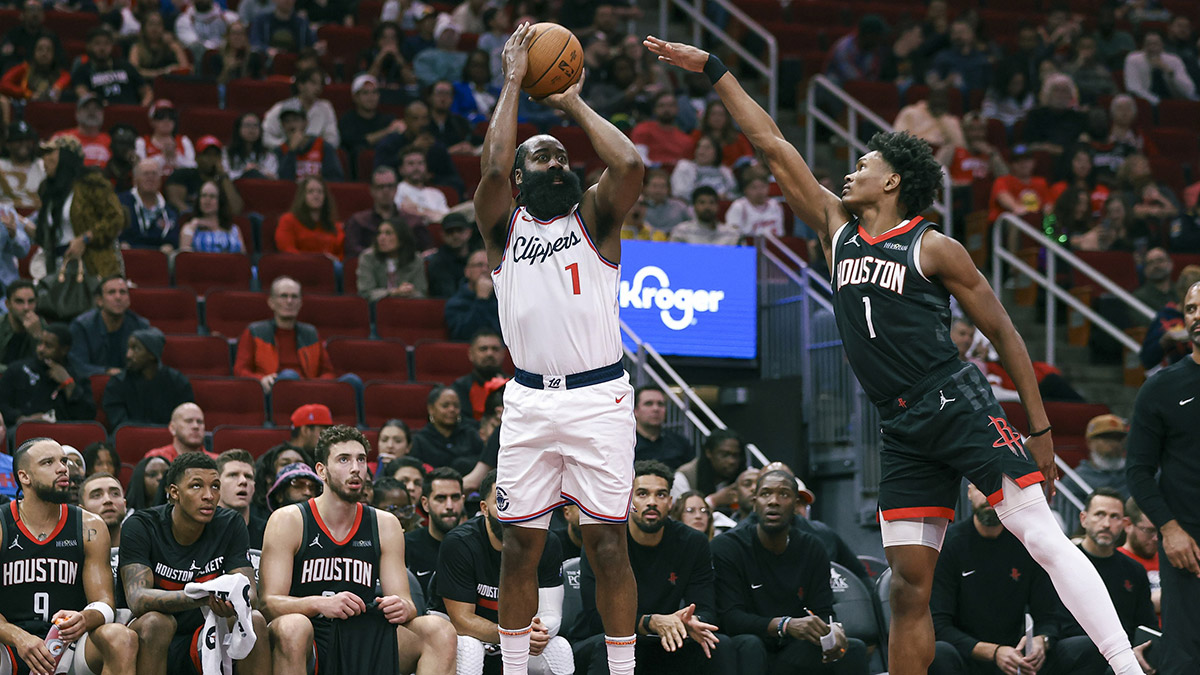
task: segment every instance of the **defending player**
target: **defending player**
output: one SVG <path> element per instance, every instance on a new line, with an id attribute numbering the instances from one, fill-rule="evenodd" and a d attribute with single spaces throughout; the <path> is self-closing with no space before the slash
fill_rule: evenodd
<path id="1" fill-rule="evenodd" d="M 24 498 L 5 504 L 0 511 L 0 573 L 3 589 L 0 598 L 0 674 L 54 673 L 56 660 L 44 640 L 53 623 L 57 623 L 63 648 L 74 650 L 62 658 L 74 659 L 67 673 L 74 675 L 133 675 L 138 646 L 136 634 L 125 626 L 114 622 L 113 577 L 109 566 L 109 532 L 100 517 L 67 503 L 70 484 L 66 456 L 61 445 L 48 437 L 28 440 L 13 453 L 13 467 Z"/>
<path id="2" fill-rule="evenodd" d="M 1026 347 L 996 297 L 959 242 L 941 234 L 918 215 L 931 206 L 942 172 L 926 143 L 904 133 L 876 134 L 839 196 L 823 188 L 771 118 L 743 90 L 718 59 L 697 48 L 648 37 L 644 44 L 664 62 L 707 74 L 730 113 L 768 163 L 795 214 L 816 231 L 833 275 L 835 316 L 850 364 L 883 418 L 879 507 L 883 542 L 892 571 L 889 671 L 894 675 L 924 674 L 935 654 L 929 600 L 935 564 L 964 474 L 989 497 L 1006 528 L 1021 540 L 1035 560 L 1048 571 L 1059 595 L 1118 674 L 1142 673 L 1099 576 L 1059 529 L 1047 504 L 1056 474 L 1049 426 Z M 951 295 L 996 347 L 1019 392 L 1033 429 L 1026 441 L 1012 429 L 978 369 L 959 361 L 949 333 Z"/>
<path id="3" fill-rule="evenodd" d="M 583 193 L 561 143 L 550 135 L 535 136 L 516 146 L 518 92 L 525 73 L 532 32 L 527 24 L 516 29 L 503 52 L 505 82 L 482 149 L 482 178 L 475 195 L 476 218 L 485 242 L 500 309 L 501 327 L 516 367 L 515 383 L 506 388 L 498 461 L 497 511 L 505 527 L 499 597 L 500 641 L 505 675 L 526 675 L 531 625 L 539 601 L 536 574 L 552 510 L 569 499 L 579 506 L 585 548 L 597 571 L 597 597 L 607 639 L 610 672 L 616 675 L 632 674 L 634 664 L 636 588 L 627 555 L 625 526 L 632 483 L 635 430 L 632 389 L 623 367 L 617 300 L 621 222 L 640 194 L 644 166 L 630 139 L 587 106 L 579 96 L 583 81 L 541 102 L 562 111 L 583 128 L 606 167 L 597 185 Z M 514 203 L 510 176 L 521 192 Z"/>
<path id="4" fill-rule="evenodd" d="M 315 452 L 317 472 L 327 487 L 320 496 L 276 510 L 267 522 L 260 572 L 276 674 L 304 675 L 312 664 L 317 672 L 446 674 L 455 671 L 456 637 L 452 624 L 439 617 L 416 615 L 404 562 L 404 534 L 398 519 L 358 501 L 367 482 L 369 441 L 353 427 L 335 426 L 321 432 Z M 376 596 L 376 583 L 382 588 L 382 597 Z"/>

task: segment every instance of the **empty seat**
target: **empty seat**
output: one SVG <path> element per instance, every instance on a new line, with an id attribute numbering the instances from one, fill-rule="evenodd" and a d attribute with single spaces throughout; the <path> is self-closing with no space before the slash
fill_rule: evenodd
<path id="1" fill-rule="evenodd" d="M 397 418 L 403 420 L 414 430 L 423 427 L 428 419 L 427 397 L 434 387 L 424 384 L 374 383 L 366 384 L 364 391 L 364 420 L 368 427 L 380 427 L 389 419 Z"/>
<path id="2" fill-rule="evenodd" d="M 411 344 L 424 339 L 443 340 L 447 338 L 447 334 L 444 317 L 445 301 L 440 299 L 423 299 L 385 298 L 376 303 L 376 331 L 380 338 L 397 338 Z"/>
<path id="3" fill-rule="evenodd" d="M 250 322 L 272 318 L 273 314 L 267 304 L 267 295 L 263 293 L 244 291 L 213 291 L 206 296 L 205 322 L 210 332 L 230 338 L 238 338 Z"/>
<path id="4" fill-rule="evenodd" d="M 345 219 L 356 212 L 373 209 L 373 200 L 371 196 L 369 184 L 365 183 L 341 183 L 333 182 L 328 184 L 339 214 Z M 370 180 L 370 173 L 365 176 L 360 176 L 360 180 Z"/>
<path id="5" fill-rule="evenodd" d="M 231 449 L 242 449 L 248 451 L 256 458 L 264 454 L 268 450 L 289 440 L 290 436 L 290 428 L 270 428 L 258 426 L 249 427 L 227 426 L 219 426 L 214 429 L 212 439 L 212 450 L 218 454 Z"/>
<path id="6" fill-rule="evenodd" d="M 196 334 L 199 325 L 195 293 L 188 289 L 170 288 L 132 288 L 130 292 L 130 307 L 135 313 L 144 317 L 154 326 L 166 333 Z"/>
<path id="7" fill-rule="evenodd" d="M 149 108 L 145 106 L 122 104 L 112 104 L 105 107 L 104 114 L 104 125 L 106 129 L 116 124 L 128 124 L 136 129 L 139 134 L 147 135 L 151 133 L 151 129 L 149 121 Z"/>
<path id="8" fill-rule="evenodd" d="M 214 107 L 184 107 L 179 112 L 179 132 L 187 135 L 195 141 L 206 135 L 214 135 L 224 143 L 231 137 L 235 123 L 242 112 L 234 109 L 226 110 Z M 240 192 L 241 196 L 246 197 L 245 192 Z"/>
<path id="9" fill-rule="evenodd" d="M 117 453 L 123 463 L 135 464 L 142 459 L 149 450 L 171 444 L 173 440 L 170 431 L 164 426 L 143 426 L 126 424 L 115 430 L 114 439 Z"/>
<path id="10" fill-rule="evenodd" d="M 26 105 L 25 119 L 41 138 L 47 138 L 58 132 L 72 128 L 76 126 L 75 114 L 76 106 L 72 103 L 60 103 L 44 101 L 31 101 Z"/>
<path id="11" fill-rule="evenodd" d="M 365 382 L 374 380 L 405 381 L 409 380 L 407 349 L 404 343 L 396 340 L 371 340 L 340 338 L 335 338 L 328 341 L 326 347 L 337 374 L 355 373 Z"/>
<path id="12" fill-rule="evenodd" d="M 351 91 L 351 82 L 334 82 L 326 85 L 323 89 L 322 96 L 332 104 L 339 118 L 345 113 L 354 109 L 354 104 Z M 348 69 L 354 69 L 356 65 L 352 56 Z"/>
<path id="13" fill-rule="evenodd" d="M 239 193 L 243 198 L 245 212 L 274 213 L 281 213 L 289 210 L 295 195 L 296 186 L 294 181 L 261 179 L 247 179 L 243 178 L 235 182 Z"/>
<path id="14" fill-rule="evenodd" d="M 456 154 L 450 156 L 456 169 L 466 188 L 465 194 L 467 198 L 471 198 L 481 179 L 481 162 L 479 156 L 471 154 Z"/>
<path id="15" fill-rule="evenodd" d="M 844 88 L 849 95 L 857 99 L 877 115 L 887 122 L 894 120 L 900 109 L 900 99 L 899 92 L 894 83 L 859 80 L 854 80 L 845 83 Z"/>
<path id="16" fill-rule="evenodd" d="M 337 288 L 333 262 L 326 256 L 319 254 L 279 253 L 267 253 L 258 260 L 258 268 L 260 287 L 267 290 L 276 277 L 289 276 L 299 282 L 306 294 L 317 293 L 336 294 Z"/>
<path id="17" fill-rule="evenodd" d="M 162 357 L 163 363 L 191 376 L 211 376 L 226 377 L 231 374 L 230 351 L 228 341 L 222 337 L 193 335 L 167 335 Z"/>
<path id="18" fill-rule="evenodd" d="M 266 423 L 264 395 L 260 382 L 252 378 L 220 377 L 222 378 L 193 378 L 192 383 L 195 400 L 204 412 L 206 425 L 209 428 L 226 425 L 260 426 Z"/>
<path id="19" fill-rule="evenodd" d="M 363 49 L 372 42 L 370 29 L 362 26 L 345 26 L 334 24 L 325 24 L 318 31 L 318 38 L 327 42 L 327 54 L 335 59 L 341 60 L 352 66 Z"/>
<path id="20" fill-rule="evenodd" d="M 299 317 L 300 321 L 313 324 L 317 329 L 322 339 L 337 337 L 366 338 L 370 335 L 369 307 L 366 299 L 356 296 L 321 295 L 305 293 Z"/>
<path id="21" fill-rule="evenodd" d="M 226 109 L 233 110 L 251 111 L 262 114 L 276 103 L 292 96 L 292 88 L 290 83 L 285 81 L 242 79 L 235 79 L 227 84 L 226 97 Z"/>
<path id="22" fill-rule="evenodd" d="M 152 286 L 165 287 L 170 285 L 167 257 L 161 251 L 154 249 L 123 249 L 121 253 L 124 261 L 125 277 L 134 284 L 140 286 Z"/>
<path id="23" fill-rule="evenodd" d="M 272 422 L 279 426 L 289 426 L 291 413 L 300 406 L 314 403 L 323 404 L 330 409 L 334 423 L 355 426 L 358 422 L 358 411 L 355 393 L 351 384 L 330 380 L 285 380 L 275 384 L 271 394 L 272 414 Z"/>
<path id="24" fill-rule="evenodd" d="M 1176 99 L 1168 99 L 1160 102 L 1158 110 L 1158 119 L 1159 127 L 1175 127 L 1195 130 L 1197 121 L 1200 117 L 1200 101 L 1196 101 Z"/>
<path id="25" fill-rule="evenodd" d="M 202 107 L 219 108 L 219 94 L 216 83 L 201 81 L 191 78 L 182 78 L 170 75 L 157 77 L 153 84 L 155 97 L 170 100 L 179 109 L 185 109 L 195 107 Z"/>
<path id="26" fill-rule="evenodd" d="M 1198 153 L 1197 133 L 1196 128 L 1159 128 L 1147 130 L 1147 135 L 1161 156 L 1189 164 L 1197 159 Z M 1196 123 L 1200 123 L 1199 116 Z"/>
<path id="27" fill-rule="evenodd" d="M 249 255 L 234 253 L 213 253 L 183 252 L 176 255 L 174 267 L 176 286 L 189 288 L 197 294 L 202 295 L 216 289 L 249 290 L 253 276 Z M 247 246 L 251 246 L 252 232 L 243 229 L 242 234 L 247 241 Z"/>
<path id="28" fill-rule="evenodd" d="M 53 438 L 61 444 L 70 445 L 81 451 L 92 443 L 103 441 L 107 438 L 107 433 L 103 425 L 93 421 L 52 423 L 26 421 L 16 427 L 14 439 L 17 446 L 32 438 L 47 437 Z"/>
<path id="29" fill-rule="evenodd" d="M 468 357 L 469 343 L 425 341 L 414 345 L 414 379 L 423 382 L 437 382 L 449 385 L 456 379 L 470 372 L 472 368 Z"/>
<path id="30" fill-rule="evenodd" d="M 358 256 L 346 257 L 343 262 L 343 269 L 342 290 L 344 295 L 357 295 L 357 278 Z"/>

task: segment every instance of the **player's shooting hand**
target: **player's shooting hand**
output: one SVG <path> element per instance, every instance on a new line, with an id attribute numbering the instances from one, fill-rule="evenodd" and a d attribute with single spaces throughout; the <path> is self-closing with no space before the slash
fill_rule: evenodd
<path id="1" fill-rule="evenodd" d="M 18 657 L 27 664 L 32 675 L 51 674 L 55 668 L 54 660 L 43 640 L 25 631 L 16 641 L 15 645 Z"/>
<path id="2" fill-rule="evenodd" d="M 506 80 L 515 81 L 519 84 L 524 78 L 528 64 L 528 49 L 536 32 L 532 30 L 530 24 L 526 22 L 517 27 L 504 46 L 502 54 L 502 67 Z"/>
<path id="3" fill-rule="evenodd" d="M 676 612 L 683 622 L 688 636 L 700 645 L 707 658 L 711 658 L 711 650 L 717 647 L 718 641 L 715 634 L 718 629 L 716 625 L 708 624 L 694 615 L 695 604 Z M 681 614 L 685 611 L 689 613 L 685 619 Z"/>
<path id="4" fill-rule="evenodd" d="M 663 649 L 668 652 L 673 652 L 682 646 L 687 636 L 686 626 L 677 613 L 663 615 L 659 614 L 653 615 L 649 622 L 649 630 L 660 637 Z M 679 612 L 687 611 L 687 607 Z"/>
<path id="5" fill-rule="evenodd" d="M 366 605 L 360 597 L 348 591 L 344 591 L 331 596 L 323 597 L 320 612 L 324 617 L 336 619 L 344 619 L 361 614 L 366 611 Z"/>
<path id="6" fill-rule="evenodd" d="M 578 81 L 561 92 L 549 95 L 539 99 L 535 99 L 535 101 L 548 107 L 564 111 L 569 112 L 568 108 L 581 100 L 581 91 L 586 75 L 586 71 L 581 71 Z"/>
<path id="7" fill-rule="evenodd" d="M 650 52 L 658 56 L 659 60 L 692 72 L 702 72 L 708 60 L 709 53 L 693 46 L 675 42 L 669 42 L 650 35 L 642 43 Z"/>
<path id="8" fill-rule="evenodd" d="M 226 600 L 222 600 L 210 593 L 208 600 L 208 607 L 213 613 L 220 617 L 227 618 L 235 616 L 236 612 L 232 603 Z"/>
<path id="9" fill-rule="evenodd" d="M 821 637 L 829 633 L 830 628 L 826 622 L 817 616 L 809 616 L 805 617 L 792 617 L 787 626 L 786 634 L 794 639 L 803 639 L 819 646 Z"/>
<path id="10" fill-rule="evenodd" d="M 541 621 L 540 617 L 535 617 L 532 623 L 532 627 L 530 635 L 530 656 L 537 656 L 541 654 L 548 644 L 551 638 L 548 627 Z"/>
<path id="11" fill-rule="evenodd" d="M 86 620 L 81 612 L 65 610 L 60 610 L 50 620 L 58 626 L 60 636 L 66 645 L 73 642 L 83 636 L 86 631 Z"/>
<path id="12" fill-rule="evenodd" d="M 1055 481 L 1059 474 L 1056 466 L 1051 432 L 1048 432 L 1040 436 L 1027 439 L 1024 444 L 1045 479 L 1043 487 L 1049 501 L 1055 493 Z"/>
<path id="13" fill-rule="evenodd" d="M 380 597 L 377 605 L 378 609 L 383 612 L 386 619 L 391 623 L 397 625 L 405 624 L 413 618 L 412 614 L 409 610 L 409 604 L 399 597 L 393 595 Z"/>
<path id="14" fill-rule="evenodd" d="M 1171 565 L 1175 567 L 1186 571 L 1196 576 L 1200 576 L 1200 548 L 1195 540 L 1173 519 L 1160 528 L 1160 535 L 1163 548 Z"/>

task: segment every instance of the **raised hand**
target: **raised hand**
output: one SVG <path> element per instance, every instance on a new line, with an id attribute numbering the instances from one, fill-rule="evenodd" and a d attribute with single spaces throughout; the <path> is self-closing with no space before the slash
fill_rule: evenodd
<path id="1" fill-rule="evenodd" d="M 538 99 L 534 99 L 537 103 L 556 109 L 566 111 L 571 104 L 580 100 L 580 95 L 585 78 L 586 72 L 581 72 L 578 81 L 561 92 Z"/>
<path id="2" fill-rule="evenodd" d="M 517 27 L 504 46 L 502 54 L 502 65 L 505 78 L 519 82 L 523 80 L 528 66 L 528 48 L 535 34 L 528 21 Z"/>
<path id="3" fill-rule="evenodd" d="M 652 53 L 658 56 L 659 60 L 692 72 L 699 72 L 703 71 L 709 56 L 708 52 L 686 44 L 666 41 L 649 35 L 643 42 L 644 46 Z"/>

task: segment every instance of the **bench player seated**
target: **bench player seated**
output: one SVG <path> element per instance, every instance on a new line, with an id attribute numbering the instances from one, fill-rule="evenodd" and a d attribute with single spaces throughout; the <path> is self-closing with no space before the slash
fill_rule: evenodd
<path id="1" fill-rule="evenodd" d="M 13 454 L 13 466 L 23 497 L 0 507 L 0 573 L 3 589 L 0 602 L 0 673 L 18 675 L 59 672 L 74 675 L 132 675 L 138 649 L 137 637 L 128 627 L 114 622 L 113 579 L 109 562 L 109 531 L 100 517 L 68 503 L 70 484 L 67 459 L 61 445 L 50 438 L 37 438 L 24 442 Z M 61 644 L 48 645 L 45 639 L 53 624 L 57 624 Z"/>
<path id="2" fill-rule="evenodd" d="M 455 671 L 456 638 L 452 624 L 437 616 L 418 616 L 410 593 L 404 559 L 404 535 L 399 519 L 359 501 L 369 479 L 367 456 L 371 447 L 362 433 L 350 426 L 335 426 L 322 431 L 316 447 L 316 470 L 326 487 L 319 496 L 275 510 L 267 522 L 260 572 L 276 675 L 303 675 L 307 672 L 448 674 Z"/>
<path id="3" fill-rule="evenodd" d="M 126 601 L 135 618 L 130 626 L 139 637 L 138 675 L 198 675 L 202 670 L 203 654 L 209 635 L 206 622 L 210 615 L 225 620 L 232 630 L 239 611 L 245 609 L 255 637 L 253 647 L 235 666 L 240 674 L 270 673 L 270 648 L 265 636 L 267 625 L 261 613 L 252 609 L 258 603 L 254 570 L 248 559 L 248 534 L 244 520 L 236 511 L 219 507 L 220 480 L 216 462 L 203 453 L 184 453 L 174 460 L 165 477 L 167 504 L 137 511 L 123 524 L 119 556 Z M 230 581 L 226 575 L 243 575 L 248 581 L 248 595 L 230 600 L 218 598 L 219 591 L 205 592 L 202 586 L 210 588 Z M 235 649 L 216 640 L 218 658 Z"/>

